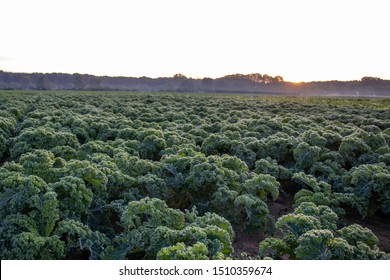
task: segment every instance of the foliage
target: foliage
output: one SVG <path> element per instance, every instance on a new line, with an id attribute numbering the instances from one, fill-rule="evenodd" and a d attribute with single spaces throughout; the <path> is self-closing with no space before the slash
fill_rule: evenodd
<path id="1" fill-rule="evenodd" d="M 357 225 L 346 226 L 346 216 L 357 210 L 363 218 L 373 215 L 390 215 L 389 171 L 390 155 L 390 115 L 388 100 L 318 98 L 221 95 L 193 95 L 152 93 L 76 92 L 0 92 L 0 258 L 5 259 L 222 259 L 237 258 L 232 245 L 237 232 L 261 232 L 271 237 L 261 241 L 259 258 L 290 259 L 379 259 L 384 257 L 372 232 Z M 232 85 L 230 81 L 271 81 L 270 76 L 231 76 L 218 82 Z M 288 207 L 278 208 L 294 194 L 294 210 L 287 213 Z M 190 81 L 178 76 L 177 81 Z M 222 87 L 214 83 L 215 89 Z"/>
<path id="2" fill-rule="evenodd" d="M 358 200 L 354 194 L 348 193 L 336 192 L 332 191 L 331 186 L 327 183 L 323 181 L 319 181 L 313 176 L 300 172 L 295 174 L 291 177 L 298 183 L 303 185 L 304 188 L 298 191 L 294 196 L 295 204 L 299 205 L 305 202 L 312 202 L 317 205 L 324 205 L 328 206 L 339 215 L 345 215 L 345 210 L 341 206 L 342 204 L 349 205 L 358 209 L 361 209 L 362 203 Z M 308 186 L 312 190 L 306 189 Z"/>
<path id="3" fill-rule="evenodd" d="M 214 214 L 206 214 L 206 216 L 199 216 L 195 210 L 186 214 L 180 211 L 168 207 L 164 201 L 154 198 L 145 198 L 138 201 L 130 202 L 123 213 L 121 219 L 122 224 L 126 229 L 125 233 L 118 236 L 114 239 L 114 246 L 109 247 L 103 257 L 107 258 L 122 259 L 127 257 L 132 254 L 139 253 L 144 254 L 146 258 L 156 258 L 160 251 L 160 256 L 174 253 L 172 251 L 182 250 L 175 245 L 180 242 L 187 246 L 191 244 L 195 241 L 200 242 L 207 248 L 201 252 L 208 252 L 209 257 L 224 255 L 229 256 L 232 252 L 232 242 L 234 235 L 230 223 L 226 220 Z M 200 245 L 192 249 L 199 250 Z"/>
<path id="4" fill-rule="evenodd" d="M 320 159 L 321 148 L 320 148 L 316 146 L 311 146 L 307 143 L 306 142 L 302 142 L 297 145 L 297 146 L 293 151 L 294 157 L 296 164 L 297 168 L 303 169 L 305 170 L 309 168 L 314 164 Z"/>
<path id="5" fill-rule="evenodd" d="M 385 213 L 390 214 L 390 170 L 383 164 L 367 164 L 352 168 L 344 178 L 345 186 L 344 188 L 346 192 L 351 192 L 358 198 L 362 206 L 358 208 L 360 214 L 364 217 L 368 215 L 372 215 L 379 210 L 381 210 Z"/>
<path id="6" fill-rule="evenodd" d="M 265 159 L 261 159 L 255 162 L 255 172 L 259 174 L 268 174 L 280 180 L 288 180 L 291 176 L 291 172 L 286 168 L 284 166 L 278 165 L 277 161 L 272 159 L 269 157 Z"/>
<path id="7" fill-rule="evenodd" d="M 208 259 L 208 249 L 202 242 L 198 242 L 191 246 L 187 246 L 183 243 L 177 243 L 176 245 L 165 247 L 158 252 L 156 258 L 159 260 L 204 260 Z"/>
<path id="8" fill-rule="evenodd" d="M 83 216 L 87 214 L 90 206 L 92 202 L 93 196 L 92 191 L 86 187 L 84 181 L 76 177 L 69 176 L 61 178 L 58 182 L 49 185 L 56 192 L 59 203 L 59 209 L 60 217 L 64 219 L 70 219 L 81 220 Z"/>
<path id="9" fill-rule="evenodd" d="M 74 148 L 78 148 L 79 144 L 77 137 L 73 134 L 68 132 L 56 132 L 53 128 L 43 127 L 39 127 L 37 128 L 29 128 L 24 130 L 15 138 L 13 146 L 10 152 L 12 158 L 17 159 L 21 155 L 28 152 L 32 151 L 36 149 L 49 149 L 53 148 L 57 146 L 68 146 Z"/>
<path id="10" fill-rule="evenodd" d="M 262 258 L 270 257 L 273 259 L 379 259 L 387 259 L 386 254 L 377 248 L 378 240 L 374 234 L 368 229 L 356 224 L 338 230 L 336 225 L 338 217 L 328 206 L 317 206 L 313 203 L 309 202 L 305 202 L 295 209 L 294 213 L 283 216 L 277 221 L 276 226 L 282 233 L 282 238 L 268 238 L 261 242 L 259 246 L 259 256 Z"/>

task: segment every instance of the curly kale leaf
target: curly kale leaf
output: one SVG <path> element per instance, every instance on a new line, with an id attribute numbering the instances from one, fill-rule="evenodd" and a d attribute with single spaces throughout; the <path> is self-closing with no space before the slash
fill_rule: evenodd
<path id="1" fill-rule="evenodd" d="M 157 254 L 157 260 L 209 260 L 208 255 L 209 253 L 207 248 L 202 242 L 198 242 L 191 246 L 187 246 L 183 243 L 180 242 L 175 245 L 162 248 Z"/>

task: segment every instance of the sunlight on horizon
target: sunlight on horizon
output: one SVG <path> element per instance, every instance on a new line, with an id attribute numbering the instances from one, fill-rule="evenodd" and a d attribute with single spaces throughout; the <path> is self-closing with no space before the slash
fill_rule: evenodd
<path id="1" fill-rule="evenodd" d="M 282 76 L 286 81 L 345 80 L 357 80 L 365 76 L 373 76 L 390 79 L 390 57 L 388 53 L 390 42 L 386 35 L 390 20 L 387 14 L 387 1 L 372 0 L 368 1 L 317 1 L 299 0 L 294 2 L 285 0 L 269 1 L 255 0 L 229 1 L 181 1 L 177 0 L 157 1 L 153 0 L 139 1 L 93 1 L 3 0 L 0 4 L 0 27 L 2 38 L 0 49 L 0 70 L 16 72 L 50 72 L 81 73 L 97 75 L 128 76 L 170 77 L 177 73 L 182 73 L 188 77 L 200 78 L 207 77 L 215 78 L 230 74 L 240 73 L 244 74 L 257 73 Z"/>

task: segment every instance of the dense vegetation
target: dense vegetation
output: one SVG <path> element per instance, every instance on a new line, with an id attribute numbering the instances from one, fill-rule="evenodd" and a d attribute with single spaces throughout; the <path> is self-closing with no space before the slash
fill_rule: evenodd
<path id="1" fill-rule="evenodd" d="M 233 242 L 237 234 L 244 232 L 265 233 L 268 237 L 259 243 L 258 258 L 289 259 L 386 259 L 389 255 L 378 247 L 378 239 L 370 229 L 357 224 L 345 224 L 347 215 L 355 215 L 365 220 L 378 215 L 387 217 L 390 213 L 390 101 L 386 100 L 276 98 L 255 96 L 112 93 L 26 93 L 2 92 L 0 96 L 0 259 L 218 259 L 241 258 L 234 251 Z M 271 214 L 269 203 L 288 194 L 294 194 L 294 204 L 290 212 L 280 216 Z"/>

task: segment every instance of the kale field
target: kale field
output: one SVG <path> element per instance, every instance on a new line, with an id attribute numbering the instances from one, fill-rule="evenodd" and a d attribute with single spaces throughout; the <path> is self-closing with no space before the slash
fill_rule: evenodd
<path id="1" fill-rule="evenodd" d="M 188 94 L 103 92 L 28 92 L 2 91 L 0 95 L 0 259 L 388 259 L 390 251 L 390 99 L 358 99 L 289 97 L 256 95 Z"/>

